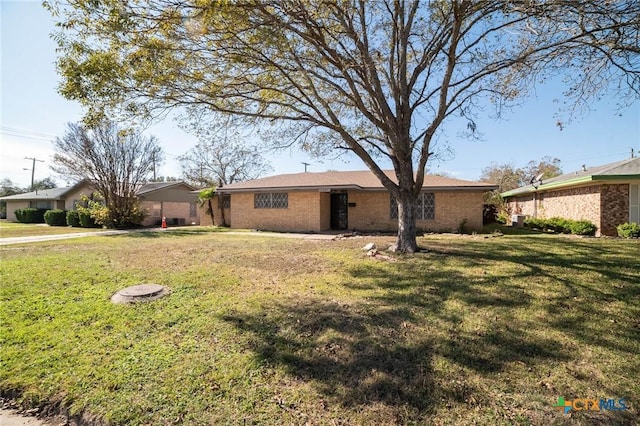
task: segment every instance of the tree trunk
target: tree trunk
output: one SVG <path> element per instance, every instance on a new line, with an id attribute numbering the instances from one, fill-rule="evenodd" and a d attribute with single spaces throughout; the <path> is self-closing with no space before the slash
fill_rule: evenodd
<path id="1" fill-rule="evenodd" d="M 212 202 L 210 197 L 207 201 L 208 203 L 208 211 L 211 219 L 212 225 L 213 226 L 215 226 L 214 217 L 214 212 Z"/>
<path id="2" fill-rule="evenodd" d="M 415 203 L 415 197 L 413 197 L 409 194 L 401 194 L 401 196 L 397 198 L 398 214 L 398 229 L 397 240 L 395 250 L 402 253 L 414 253 L 419 250 L 417 245 L 416 236 L 416 220 L 414 207 Z"/>
<path id="3" fill-rule="evenodd" d="M 221 205 L 221 226 L 225 227 L 227 226 L 226 222 L 225 213 L 225 203 L 224 194 L 221 199 L 220 197 Z"/>

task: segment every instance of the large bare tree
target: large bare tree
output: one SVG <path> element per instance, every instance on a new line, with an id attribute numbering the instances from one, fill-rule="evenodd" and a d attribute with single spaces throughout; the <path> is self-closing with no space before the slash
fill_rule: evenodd
<path id="1" fill-rule="evenodd" d="M 135 211 L 139 208 L 135 193 L 152 173 L 155 166 L 162 158 L 162 150 L 154 136 L 148 137 L 135 130 L 122 129 L 116 124 L 110 121 L 103 121 L 90 127 L 82 124 L 68 123 L 64 137 L 54 139 L 55 152 L 52 169 L 66 178 L 77 181 L 86 180 L 92 183 L 103 199 L 109 211 L 106 225 L 112 227 L 127 227 L 135 224 L 131 219 L 141 216 Z"/>
<path id="2" fill-rule="evenodd" d="M 212 187 L 217 187 L 233 183 L 257 178 L 272 170 L 270 165 L 259 151 L 257 146 L 251 146 L 249 142 L 250 136 L 242 134 L 237 127 L 228 121 L 199 119 L 194 121 L 189 125 L 185 125 L 186 130 L 197 135 L 199 142 L 184 154 L 178 157 L 184 179 L 199 188 Z"/>
<path id="3" fill-rule="evenodd" d="M 89 118 L 113 109 L 140 116 L 161 116 L 167 109 L 185 106 L 262 120 L 273 124 L 286 123 L 292 139 L 308 144 L 350 150 L 362 159 L 398 202 L 398 250 L 405 252 L 417 251 L 414 203 L 421 190 L 426 166 L 433 153 L 432 142 L 446 120 L 456 115 L 468 118 L 472 131 L 474 114 L 490 103 L 500 109 L 526 96 L 534 85 L 550 77 L 564 76 L 568 95 L 578 108 L 605 91 L 617 90 L 622 101 L 635 102 L 640 88 L 639 35 L 640 1 L 517 0 L 509 1 L 439 0 L 263 0 L 259 1 L 203 0 L 64 0 L 64 7 L 48 5 L 58 18 L 61 31 L 55 35 L 62 53 L 58 64 L 63 80 L 60 90 L 66 98 L 80 100 L 89 110 Z M 381 160 L 390 161 L 396 173 L 393 180 L 381 171 Z"/>

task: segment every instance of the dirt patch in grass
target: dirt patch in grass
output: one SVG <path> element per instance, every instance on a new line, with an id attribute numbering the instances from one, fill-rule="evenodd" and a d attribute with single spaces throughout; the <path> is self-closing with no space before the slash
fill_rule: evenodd
<path id="1" fill-rule="evenodd" d="M 17 395 L 21 405 L 44 408 L 52 401 L 72 415 L 88 415 L 111 424 L 408 424 L 637 424 L 640 366 L 639 246 L 635 242 L 603 239 L 574 239 L 544 235 L 507 236 L 494 238 L 428 235 L 419 242 L 430 251 L 412 256 L 393 255 L 397 262 L 378 262 L 359 249 L 370 240 L 383 247 L 393 240 L 387 237 L 333 241 L 308 241 L 205 233 L 185 234 L 159 233 L 153 236 L 118 236 L 41 244 L 1 250 L 2 308 L 0 391 Z M 120 288 L 151 281 L 172 288 L 171 295 L 157 302 L 132 306 L 111 305 L 108 298 Z M 554 405 L 558 398 L 628 398 L 626 411 L 581 411 L 564 416 Z"/>

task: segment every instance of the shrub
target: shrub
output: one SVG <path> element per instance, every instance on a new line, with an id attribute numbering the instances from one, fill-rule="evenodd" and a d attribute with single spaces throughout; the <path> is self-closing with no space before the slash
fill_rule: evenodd
<path id="1" fill-rule="evenodd" d="M 557 233 L 564 233 L 566 234 L 571 233 L 577 235 L 594 235 L 598 227 L 591 222 L 584 220 L 579 221 L 558 217 L 547 219 L 530 218 L 526 219 L 524 223 L 527 228 L 532 229 L 551 231 Z"/>
<path id="2" fill-rule="evenodd" d="M 15 211 L 15 215 L 18 221 L 22 223 L 45 223 L 44 214 L 48 209 L 24 208 L 25 209 L 18 209 Z"/>
<path id="3" fill-rule="evenodd" d="M 94 219 L 88 212 L 80 211 L 79 210 L 78 214 L 80 225 L 81 227 L 86 228 L 94 228 L 99 226 Z"/>
<path id="4" fill-rule="evenodd" d="M 574 221 L 567 219 L 559 217 L 553 217 L 545 221 L 545 228 L 551 231 L 558 233 L 567 233 L 565 234 L 571 233 L 571 225 Z"/>
<path id="5" fill-rule="evenodd" d="M 587 235 L 591 236 L 595 235 L 596 229 L 597 231 L 597 226 L 590 222 L 585 220 L 581 220 L 579 221 L 570 221 L 569 227 L 572 234 L 579 235 Z"/>
<path id="6" fill-rule="evenodd" d="M 634 223 L 625 223 L 617 226 L 617 232 L 620 237 L 629 238 L 640 238 L 640 224 Z"/>
<path id="7" fill-rule="evenodd" d="M 71 210 L 67 212 L 66 217 L 66 221 L 69 226 L 74 227 L 80 227 L 81 225 L 78 211 L 74 210 Z"/>
<path id="8" fill-rule="evenodd" d="M 546 223 L 544 219 L 531 218 L 527 218 L 524 222 L 525 227 L 532 229 L 544 230 L 546 225 Z"/>
<path id="9" fill-rule="evenodd" d="M 468 227 L 468 222 L 467 218 L 463 218 L 458 225 L 457 232 L 461 234 L 466 234 L 469 232 Z"/>
<path id="10" fill-rule="evenodd" d="M 67 226 L 66 219 L 66 211 L 58 209 L 53 210 L 47 210 L 44 214 L 44 219 L 46 223 L 50 226 Z"/>
<path id="11" fill-rule="evenodd" d="M 504 225 L 507 223 L 508 217 L 506 213 L 504 212 L 502 212 L 498 214 L 496 218 L 496 222 L 497 222 Z"/>

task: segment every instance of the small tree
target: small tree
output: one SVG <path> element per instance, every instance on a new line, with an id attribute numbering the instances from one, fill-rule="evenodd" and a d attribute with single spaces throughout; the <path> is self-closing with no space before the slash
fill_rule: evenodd
<path id="1" fill-rule="evenodd" d="M 498 213 L 506 213 L 504 201 L 500 194 L 527 184 L 533 184 L 537 178 L 546 179 L 560 175 L 562 171 L 560 164 L 560 159 L 546 156 L 537 162 L 533 160 L 528 162 L 526 166 L 522 168 L 518 168 L 511 164 L 503 164 L 493 163 L 481 171 L 480 181 L 491 183 L 498 185 L 498 189 L 493 191 L 487 192 L 484 196 L 484 203 L 487 204 L 495 205 Z"/>
<path id="2" fill-rule="evenodd" d="M 56 138 L 54 144 L 56 151 L 53 169 L 68 178 L 79 180 L 88 180 L 93 184 L 104 201 L 104 206 L 107 210 L 106 217 L 102 218 L 100 223 L 108 227 L 124 228 L 139 225 L 144 218 L 136 196 L 136 191 L 151 175 L 155 165 L 161 157 L 162 151 L 155 137 L 146 137 L 136 130 L 119 128 L 114 122 L 103 121 L 91 127 L 80 124 L 68 124 L 67 133 L 61 138 Z"/>
<path id="3" fill-rule="evenodd" d="M 205 206 L 205 214 L 209 215 L 211 219 L 212 225 L 215 225 L 214 219 L 214 210 L 213 206 L 212 201 L 215 197 L 216 193 L 216 188 L 208 188 L 199 192 L 199 197 L 198 199 L 200 206 Z M 224 224 L 224 218 L 223 221 Z"/>

